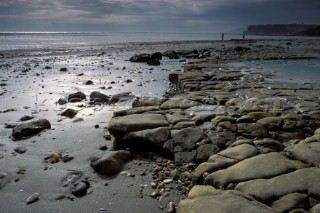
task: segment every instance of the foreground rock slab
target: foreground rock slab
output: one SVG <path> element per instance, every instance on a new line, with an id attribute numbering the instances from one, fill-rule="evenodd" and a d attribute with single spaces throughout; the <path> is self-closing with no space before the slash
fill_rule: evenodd
<path id="1" fill-rule="evenodd" d="M 262 212 L 266 213 L 275 212 L 269 207 L 256 201 L 251 197 L 236 191 L 231 190 L 227 191 L 218 190 L 210 186 L 195 186 L 189 193 L 187 199 L 181 201 L 177 209 L 177 213 L 198 213 L 196 212 L 209 213 L 215 212 L 224 213 L 235 212 L 240 213 L 257 212 L 262 213 Z"/>
<path id="2" fill-rule="evenodd" d="M 306 192 L 311 197 L 318 199 L 320 198 L 320 183 L 319 179 L 320 173 L 320 168 L 311 167 L 309 168 L 301 169 L 290 173 L 281 175 L 270 179 L 259 179 L 241 183 L 238 184 L 235 189 L 249 195 L 262 202 L 265 203 L 273 201 L 285 195 L 297 192 Z"/>

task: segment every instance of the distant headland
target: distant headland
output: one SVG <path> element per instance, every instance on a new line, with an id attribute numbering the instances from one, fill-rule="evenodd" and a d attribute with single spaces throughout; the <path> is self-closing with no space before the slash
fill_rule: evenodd
<path id="1" fill-rule="evenodd" d="M 320 25 L 316 25 L 296 24 L 269 24 L 267 25 L 249 25 L 247 28 L 246 33 L 250 35 L 257 35 L 276 36 L 320 36 Z"/>

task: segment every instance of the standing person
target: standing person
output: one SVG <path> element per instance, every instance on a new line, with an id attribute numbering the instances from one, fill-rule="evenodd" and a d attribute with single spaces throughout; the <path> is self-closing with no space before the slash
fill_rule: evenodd
<path id="1" fill-rule="evenodd" d="M 245 39 L 245 32 L 243 30 L 242 39 Z"/>
<path id="2" fill-rule="evenodd" d="M 222 33 L 222 40 L 224 40 L 224 33 Z"/>

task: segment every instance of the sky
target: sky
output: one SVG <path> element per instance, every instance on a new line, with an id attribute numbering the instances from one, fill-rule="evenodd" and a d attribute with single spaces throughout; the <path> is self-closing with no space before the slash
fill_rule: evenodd
<path id="1" fill-rule="evenodd" d="M 35 31 L 40 32 L 44 31 L 51 32 L 55 31 L 64 32 L 68 31 L 77 32 L 150 32 L 211 33 L 243 31 L 248 25 L 265 24 L 320 24 L 320 0 L 0 0 L 0 31 Z"/>

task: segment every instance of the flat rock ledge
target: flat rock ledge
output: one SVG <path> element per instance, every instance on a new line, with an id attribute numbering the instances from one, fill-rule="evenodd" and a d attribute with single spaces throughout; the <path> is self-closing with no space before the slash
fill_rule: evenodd
<path id="1" fill-rule="evenodd" d="M 320 204 L 320 187 L 319 183 L 320 167 L 320 102 L 319 98 L 320 86 L 316 84 L 302 84 L 266 81 L 262 74 L 254 74 L 246 75 L 238 71 L 223 70 L 214 60 L 207 60 L 185 66 L 185 73 L 170 74 L 176 95 L 161 99 L 151 98 L 140 98 L 135 100 L 132 109 L 116 112 L 110 122 L 108 128 L 109 132 L 115 136 L 114 145 L 115 149 L 124 149 L 129 148 L 133 153 L 146 152 L 156 152 L 172 159 L 177 170 L 185 163 L 195 165 L 190 182 L 191 189 L 186 199 L 181 201 L 177 208 L 177 212 L 212 212 L 212 208 L 219 212 L 295 212 L 316 211 Z"/>

